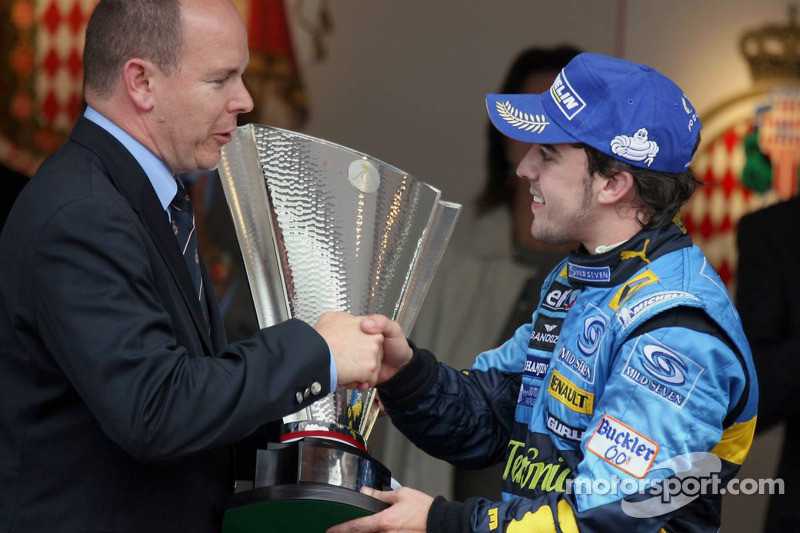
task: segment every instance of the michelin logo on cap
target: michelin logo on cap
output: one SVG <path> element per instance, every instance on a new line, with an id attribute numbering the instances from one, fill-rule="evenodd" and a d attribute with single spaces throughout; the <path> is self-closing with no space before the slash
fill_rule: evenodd
<path id="1" fill-rule="evenodd" d="M 586 107 L 586 103 L 570 84 L 562 70 L 556 78 L 550 89 L 550 93 L 556 105 L 569 121 L 571 120 Z"/>

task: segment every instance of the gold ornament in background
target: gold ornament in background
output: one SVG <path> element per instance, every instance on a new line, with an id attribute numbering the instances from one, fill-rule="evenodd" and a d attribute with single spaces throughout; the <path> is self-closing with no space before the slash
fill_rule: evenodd
<path id="1" fill-rule="evenodd" d="M 680 212 L 694 242 L 702 249 L 730 291 L 735 287 L 738 253 L 736 243 L 736 233 L 739 219 L 744 215 L 776 202 L 781 198 L 772 187 L 762 193 L 754 192 L 741 182 L 748 157 L 744 144 L 746 139 L 754 135 L 757 123 L 773 103 L 780 100 L 780 92 L 796 91 L 800 84 L 800 28 L 796 19 L 797 9 L 793 6 L 789 8 L 787 23 L 782 24 L 772 23 L 742 32 L 738 46 L 749 67 L 753 83 L 750 88 L 735 95 L 721 98 L 721 102 L 700 114 L 703 127 L 701 144 L 693 161 L 692 167 L 699 179 L 706 184 Z"/>
<path id="2" fill-rule="evenodd" d="M 740 49 L 742 54 L 748 62 L 753 80 L 757 83 L 762 81 L 777 83 L 786 82 L 797 83 L 800 78 L 800 27 L 797 23 L 797 7 L 793 5 L 789 7 L 788 25 L 768 24 L 760 28 L 748 31 L 743 34 L 740 41 Z"/>

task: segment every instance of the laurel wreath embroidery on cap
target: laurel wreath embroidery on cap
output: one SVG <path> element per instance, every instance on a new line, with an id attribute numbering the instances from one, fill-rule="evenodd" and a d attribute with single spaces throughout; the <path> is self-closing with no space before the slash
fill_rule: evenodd
<path id="1" fill-rule="evenodd" d="M 516 128 L 535 133 L 541 133 L 549 123 L 544 115 L 529 114 L 516 109 L 507 101 L 504 103 L 496 102 L 497 111 L 504 120 Z"/>

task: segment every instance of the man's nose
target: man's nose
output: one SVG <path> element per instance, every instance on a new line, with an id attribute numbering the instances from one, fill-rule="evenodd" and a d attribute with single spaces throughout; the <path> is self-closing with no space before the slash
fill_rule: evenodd
<path id="1" fill-rule="evenodd" d="M 517 167 L 516 173 L 519 178 L 534 181 L 538 179 L 538 167 L 535 158 L 535 145 L 528 150 L 528 151 Z"/>
<path id="2" fill-rule="evenodd" d="M 241 77 L 238 78 L 235 93 L 230 103 L 231 112 L 237 113 L 238 114 L 251 112 L 254 106 L 254 102 Z"/>

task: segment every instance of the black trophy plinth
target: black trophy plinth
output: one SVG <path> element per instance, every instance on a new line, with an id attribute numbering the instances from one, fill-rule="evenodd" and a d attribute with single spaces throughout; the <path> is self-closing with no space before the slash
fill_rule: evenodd
<path id="1" fill-rule="evenodd" d="M 258 450 L 255 486 L 253 490 L 240 493 L 233 497 L 224 517 L 223 533 L 260 533 L 294 531 L 306 533 L 324 532 L 330 527 L 349 520 L 378 512 L 388 507 L 385 503 L 357 492 L 363 485 L 383 490 L 389 489 L 391 478 L 388 469 L 367 454 L 349 445 L 315 438 L 308 438 L 290 443 L 270 444 L 267 450 Z"/>

